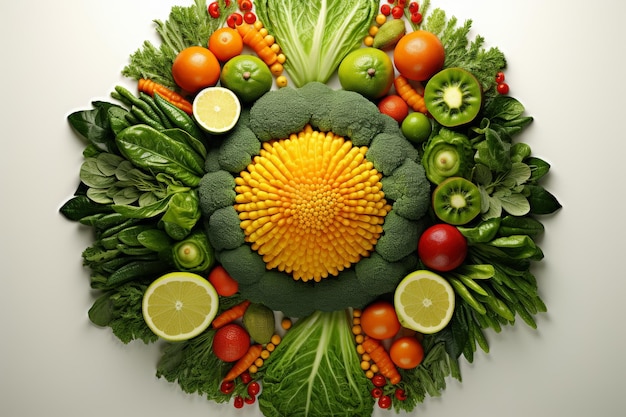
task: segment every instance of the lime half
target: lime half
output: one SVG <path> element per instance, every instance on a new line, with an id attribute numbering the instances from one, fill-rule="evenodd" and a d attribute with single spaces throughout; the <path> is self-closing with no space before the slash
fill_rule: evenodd
<path id="1" fill-rule="evenodd" d="M 444 328 L 450 321 L 454 312 L 455 300 L 455 294 L 453 289 L 446 279 L 428 270 L 419 270 L 411 273 L 404 278 L 397 287 L 394 296 L 394 301 L 396 312 L 401 323 L 405 327 L 426 334 L 436 333 Z"/>
<path id="2" fill-rule="evenodd" d="M 158 336 L 168 341 L 181 341 L 191 339 L 207 329 L 218 311 L 219 298 L 215 289 L 208 280 L 196 274 L 185 272 L 172 272 L 162 276 L 150 284 L 143 297 L 142 304 L 142 311 L 144 319 L 149 328 Z"/>

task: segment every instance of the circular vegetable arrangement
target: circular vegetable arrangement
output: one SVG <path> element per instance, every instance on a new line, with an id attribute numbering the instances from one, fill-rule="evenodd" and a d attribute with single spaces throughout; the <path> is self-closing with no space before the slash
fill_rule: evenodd
<path id="1" fill-rule="evenodd" d="M 61 214 L 94 230 L 94 242 L 81 254 L 98 296 L 88 314 L 93 324 L 109 327 L 124 344 L 134 340 L 167 344 L 155 375 L 216 402 L 229 402 L 239 409 L 256 402 L 265 416 L 326 416 L 340 409 L 347 416 L 370 416 L 375 408 L 411 411 L 429 396 L 441 395 L 449 378 L 460 379 L 460 360 L 472 362 L 477 349 L 489 352 L 488 335 L 520 320 L 535 329 L 536 315 L 546 311 L 531 265 L 544 257 L 535 237 L 545 232 L 540 216 L 552 214 L 562 206 L 540 182 L 551 167 L 517 138 L 532 121 L 519 101 L 509 95 L 503 53 L 496 47 L 487 48 L 482 37 L 469 38 L 471 22 L 460 23 L 427 1 L 313 0 L 304 14 L 299 3 L 276 0 L 195 0 L 193 5 L 173 7 L 167 20 L 156 22 L 162 45 L 147 42 L 132 55 L 122 74 L 137 82 L 137 93 L 117 85 L 110 102 L 94 101 L 91 109 L 71 113 L 67 120 L 86 141 L 78 191 L 61 207 Z M 337 73 L 341 89 L 326 84 Z"/>

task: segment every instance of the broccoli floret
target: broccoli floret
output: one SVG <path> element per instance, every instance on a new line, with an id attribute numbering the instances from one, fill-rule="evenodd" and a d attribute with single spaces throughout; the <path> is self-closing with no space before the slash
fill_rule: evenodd
<path id="1" fill-rule="evenodd" d="M 237 212 L 233 206 L 229 206 L 216 210 L 209 219 L 207 229 L 210 242 L 213 248 L 218 251 L 237 248 L 245 243 L 245 235 L 243 230 L 239 226 L 240 220 Z"/>
<path id="2" fill-rule="evenodd" d="M 270 91 L 257 100 L 250 110 L 249 126 L 260 141 L 267 141 L 273 139 L 281 139 L 288 138 L 290 134 L 300 132 L 310 122 L 312 105 L 315 104 L 308 102 L 295 88 L 282 88 L 282 89 Z"/>
<path id="3" fill-rule="evenodd" d="M 374 163 L 374 168 L 385 175 L 389 175 L 404 162 L 406 158 L 410 159 L 417 162 L 419 159 L 419 154 L 416 148 L 401 135 L 395 135 L 388 133 L 381 133 L 376 135 L 372 141 L 366 154 L 366 158 Z"/>
<path id="4" fill-rule="evenodd" d="M 393 201 L 393 209 L 397 214 L 410 220 L 417 220 L 426 214 L 431 201 L 430 184 L 426 176 L 424 167 L 420 164 L 408 158 L 388 176 L 382 178 L 381 181 L 386 198 Z"/>
<path id="5" fill-rule="evenodd" d="M 383 116 L 378 109 L 376 105 L 359 94 L 355 92 L 344 90 L 337 90 L 332 97 L 329 106 L 329 111 L 332 117 L 332 130 L 335 134 L 349 138 L 355 146 L 369 146 L 376 135 L 381 132 L 385 124 Z"/>
<path id="6" fill-rule="evenodd" d="M 217 260 L 221 263 L 232 277 L 239 282 L 242 294 L 247 298 L 250 294 L 243 292 L 247 287 L 257 283 L 263 278 L 267 271 L 266 266 L 262 258 L 246 244 L 229 250 L 217 251 L 216 256 Z"/>
<path id="7" fill-rule="evenodd" d="M 244 170 L 250 163 L 253 157 L 259 154 L 261 148 L 261 144 L 252 130 L 243 123 L 239 123 L 224 139 L 220 147 L 218 157 L 218 162 L 221 168 L 230 172 L 238 172 Z"/>
<path id="8" fill-rule="evenodd" d="M 388 262 L 396 262 L 409 255 L 417 250 L 418 239 L 421 232 L 420 223 L 405 218 L 397 214 L 392 210 L 385 218 L 383 226 L 383 234 L 379 239 L 374 250 Z"/>
<path id="9" fill-rule="evenodd" d="M 406 257 L 396 262 L 388 262 L 379 254 L 374 251 L 370 257 L 363 259 L 356 265 L 355 270 L 359 281 L 363 290 L 369 294 L 374 295 L 386 294 L 393 292 L 400 281 L 410 272 L 416 269 L 418 262 L 418 257 L 416 252 L 410 254 Z"/>
<path id="10" fill-rule="evenodd" d="M 198 186 L 198 193 L 201 212 L 208 219 L 217 209 L 232 206 L 235 200 L 236 194 L 234 190 L 235 186 L 235 181 L 233 176 L 229 172 L 222 170 L 206 173 L 201 179 Z"/>
<path id="11" fill-rule="evenodd" d="M 311 109 L 311 117 L 310 122 L 313 127 L 323 132 L 331 131 L 333 127 L 332 119 L 331 108 L 327 103 L 330 103 L 335 92 L 334 90 L 327 85 L 319 82 L 311 82 L 300 88 L 301 95 L 310 103 L 314 104 Z"/>
<path id="12" fill-rule="evenodd" d="M 204 167 L 204 171 L 208 173 L 209 172 L 213 172 L 217 171 L 221 169 L 219 163 L 219 149 L 216 148 L 209 150 L 205 159 Z"/>

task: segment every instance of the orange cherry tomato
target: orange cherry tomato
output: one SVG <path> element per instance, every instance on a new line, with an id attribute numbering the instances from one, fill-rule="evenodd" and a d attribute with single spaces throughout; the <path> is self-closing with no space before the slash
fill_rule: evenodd
<path id="1" fill-rule="evenodd" d="M 422 30 L 419 30 L 408 33 L 399 40 L 394 49 L 394 63 L 399 73 L 408 79 L 418 81 L 424 81 L 430 78 L 437 72 L 443 68 L 445 57 L 445 51 L 441 42 L 437 36 L 430 32 Z"/>
<path id="2" fill-rule="evenodd" d="M 193 93 L 197 92 L 201 89 L 215 85 L 219 79 L 221 68 L 218 60 L 212 52 L 207 48 L 199 46 L 194 46 L 183 49 L 174 60 L 172 67 L 172 73 L 174 80 L 179 87 L 188 92 Z"/>
<path id="3" fill-rule="evenodd" d="M 223 27 L 213 32 L 210 37 L 208 43 L 208 48 L 216 57 L 220 62 L 225 62 L 234 57 L 241 54 L 243 47 L 243 41 L 241 36 L 237 30 L 229 27 Z"/>
<path id="4" fill-rule="evenodd" d="M 392 303 L 385 301 L 375 301 L 363 309 L 361 316 L 361 328 L 366 335 L 375 339 L 381 340 L 393 337 L 397 334 L 401 327 L 394 307 Z"/>
<path id="5" fill-rule="evenodd" d="M 210 272 L 208 278 L 209 282 L 213 285 L 219 295 L 227 297 L 236 294 L 238 291 L 238 282 L 232 278 L 224 268 L 220 265 L 213 268 Z"/>
<path id="6" fill-rule="evenodd" d="M 391 345 L 389 351 L 389 355 L 396 366 L 403 369 L 412 369 L 418 366 L 422 361 L 424 357 L 424 351 L 422 345 L 415 337 L 408 336 L 404 336 L 395 340 Z"/>

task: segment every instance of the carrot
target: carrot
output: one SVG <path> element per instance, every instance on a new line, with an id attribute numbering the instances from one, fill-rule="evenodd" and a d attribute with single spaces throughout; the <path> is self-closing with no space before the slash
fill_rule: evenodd
<path id="1" fill-rule="evenodd" d="M 402 379 L 396 367 L 392 361 L 388 353 L 379 340 L 368 337 L 366 337 L 362 344 L 365 351 L 370 355 L 371 359 L 379 368 L 379 372 L 387 378 L 393 384 L 397 384 Z"/>
<path id="2" fill-rule="evenodd" d="M 191 115 L 193 113 L 192 104 L 181 95 L 161 84 L 155 82 L 151 80 L 142 78 L 138 82 L 138 90 L 152 96 L 157 93 L 169 102 L 187 113 Z"/>
<path id="3" fill-rule="evenodd" d="M 226 310 L 219 315 L 214 319 L 211 326 L 215 329 L 219 328 L 227 324 L 232 322 L 237 319 L 243 317 L 246 310 L 251 303 L 249 300 L 245 300 L 240 303 Z"/>
<path id="4" fill-rule="evenodd" d="M 269 66 L 276 62 L 278 58 L 278 54 L 271 48 L 271 44 L 266 41 L 270 38 L 265 37 L 255 25 L 244 23 L 236 27 L 243 40 L 244 44 L 248 46 Z"/>
<path id="5" fill-rule="evenodd" d="M 394 86 L 396 91 L 401 98 L 415 111 L 420 112 L 426 114 L 427 112 L 424 99 L 418 92 L 409 82 L 404 76 L 400 75 L 395 78 L 394 82 Z"/>
<path id="6" fill-rule="evenodd" d="M 226 375 L 223 380 L 226 381 L 232 381 L 244 372 L 251 366 L 255 363 L 255 362 L 260 356 L 263 350 L 262 344 L 252 344 L 249 348 L 245 355 L 237 361 Z"/>

